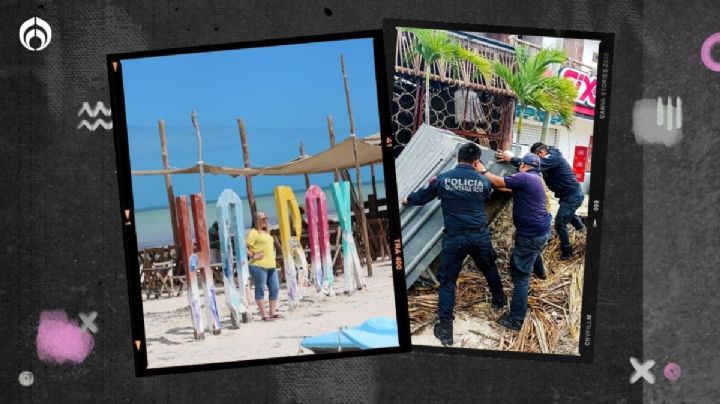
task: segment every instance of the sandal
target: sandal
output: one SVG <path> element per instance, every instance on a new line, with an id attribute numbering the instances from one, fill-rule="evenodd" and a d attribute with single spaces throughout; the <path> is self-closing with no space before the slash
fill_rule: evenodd
<path id="1" fill-rule="evenodd" d="M 271 317 L 262 317 L 262 320 L 265 321 L 273 321 L 273 318 Z"/>
<path id="2" fill-rule="evenodd" d="M 276 312 L 276 314 L 271 317 L 274 318 L 283 318 L 285 317 L 280 314 L 277 314 Z"/>

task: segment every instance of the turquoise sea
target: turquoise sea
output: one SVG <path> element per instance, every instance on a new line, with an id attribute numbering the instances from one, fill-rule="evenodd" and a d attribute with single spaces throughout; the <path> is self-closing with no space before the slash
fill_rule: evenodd
<path id="1" fill-rule="evenodd" d="M 135 215 L 135 226 L 139 250 L 147 247 L 173 244 L 172 230 L 170 222 L 170 213 L 167 206 L 136 210 Z M 270 221 L 270 226 L 277 225 L 277 216 L 274 197 L 271 193 L 264 195 L 256 195 L 256 201 L 258 209 L 267 213 Z M 206 201 L 206 223 L 209 228 L 216 220 L 216 200 Z M 329 185 L 322 188 L 326 196 L 329 218 L 337 220 L 336 211 Z M 250 227 L 251 223 L 250 210 L 246 198 L 243 198 L 243 213 L 244 225 L 246 229 Z M 378 199 L 385 198 L 385 183 L 381 181 L 376 183 Z M 295 191 L 295 196 L 299 205 L 304 206 L 305 190 L 301 191 Z M 363 185 L 363 195 L 366 199 L 368 194 L 372 192 L 372 185 L 367 183 Z M 245 191 L 244 186 L 242 190 L 233 189 L 239 195 L 244 195 Z M 194 239 L 194 230 L 190 231 Z"/>

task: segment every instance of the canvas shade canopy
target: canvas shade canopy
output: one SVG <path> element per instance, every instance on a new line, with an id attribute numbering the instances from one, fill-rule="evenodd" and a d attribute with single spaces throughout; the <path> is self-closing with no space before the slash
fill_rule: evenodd
<path id="1" fill-rule="evenodd" d="M 216 166 L 208 164 L 203 165 L 205 173 L 229 175 L 233 177 L 242 176 L 269 175 L 290 175 L 307 174 L 331 172 L 335 170 L 355 167 L 355 161 L 353 151 L 353 141 L 356 147 L 360 166 L 382 162 L 382 148 L 378 145 L 374 145 L 375 138 L 379 138 L 379 134 L 369 136 L 369 141 L 352 136 L 324 151 L 315 155 L 296 159 L 284 164 L 266 167 L 248 168 L 237 168 Z M 199 164 L 188 168 L 160 170 L 140 170 L 132 171 L 132 175 L 194 174 L 199 174 Z"/>
<path id="2" fill-rule="evenodd" d="M 243 175 L 246 176 L 258 175 L 260 174 L 259 170 L 252 168 L 240 168 L 224 167 L 207 164 L 203 164 L 203 169 L 204 173 L 219 174 L 223 174 L 230 175 L 234 177 Z M 200 174 L 200 168 L 199 164 L 197 164 L 191 167 L 174 169 L 156 170 L 135 170 L 130 173 L 133 175 L 138 175 L 142 176 L 147 175 L 182 174 Z"/>
<path id="3" fill-rule="evenodd" d="M 285 164 L 263 168 L 259 169 L 263 175 L 285 175 L 308 174 L 330 172 L 335 170 L 351 168 L 355 167 L 355 163 L 353 151 L 353 141 L 356 145 L 359 163 L 361 166 L 382 161 L 382 151 L 380 146 L 376 146 L 356 137 L 351 136 L 327 150 L 312 156 L 298 159 Z"/>

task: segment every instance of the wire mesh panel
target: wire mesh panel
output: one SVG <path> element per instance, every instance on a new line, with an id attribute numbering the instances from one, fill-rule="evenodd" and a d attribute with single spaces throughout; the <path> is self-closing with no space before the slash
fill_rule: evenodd
<path id="1" fill-rule="evenodd" d="M 472 138 L 487 139 L 490 143 L 499 142 L 504 131 L 508 131 L 514 114 L 513 96 L 495 94 L 489 91 L 474 90 L 463 86 L 456 86 L 431 80 L 429 97 L 430 125 Z M 395 141 L 395 155 L 397 156 L 408 143 L 417 129 L 424 122 L 425 101 L 424 80 L 417 76 L 398 74 L 394 75 L 392 113 L 393 134 Z"/>
<path id="2" fill-rule="evenodd" d="M 448 130 L 494 148 L 504 136 L 509 134 L 514 116 L 514 94 L 495 73 L 486 79 L 478 71 L 475 65 L 465 60 L 437 60 L 427 67 L 421 56 L 413 51 L 417 39 L 412 32 L 399 30 L 397 36 L 392 110 L 393 126 L 393 134 L 395 141 L 395 156 L 399 155 L 421 124 L 425 123 L 435 127 Z M 515 55 L 510 51 L 468 41 L 460 41 L 463 47 L 490 60 L 500 61 L 507 65 L 511 65 Z M 429 76 L 429 96 L 427 102 L 425 96 L 425 74 Z M 425 109 L 429 110 L 429 121 L 425 122 Z"/>

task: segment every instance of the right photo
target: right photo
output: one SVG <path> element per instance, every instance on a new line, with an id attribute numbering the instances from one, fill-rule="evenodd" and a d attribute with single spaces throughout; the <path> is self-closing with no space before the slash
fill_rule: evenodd
<path id="1" fill-rule="evenodd" d="M 499 33 L 433 28 L 394 25 L 392 29 L 395 48 L 392 89 L 392 129 L 396 180 L 412 341 L 413 346 L 423 346 L 562 355 L 578 358 L 592 352 L 592 325 L 596 285 L 585 283 L 589 263 L 595 262 L 600 249 L 588 249 L 588 234 L 599 239 L 598 216 L 593 216 L 591 200 L 601 200 L 604 163 L 600 170 L 592 170 L 593 142 L 604 152 L 605 135 L 597 124 L 596 95 L 600 101 L 600 75 L 609 68 L 609 43 L 603 36 L 554 37 L 505 32 Z M 591 195 L 590 179 L 600 181 Z"/>

